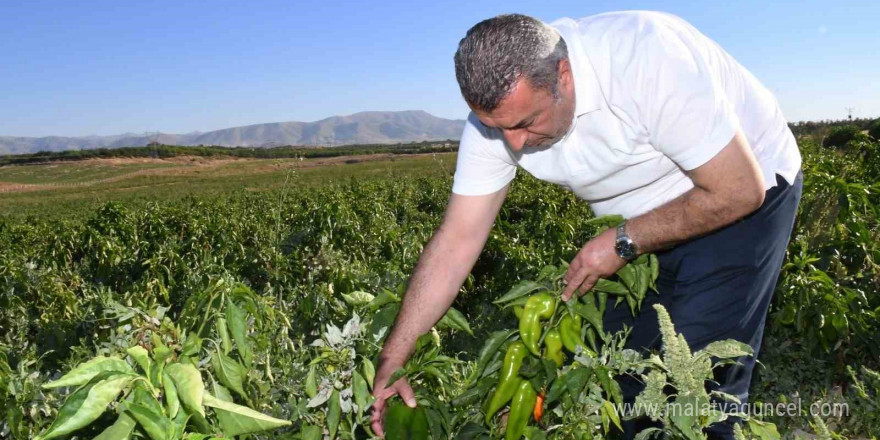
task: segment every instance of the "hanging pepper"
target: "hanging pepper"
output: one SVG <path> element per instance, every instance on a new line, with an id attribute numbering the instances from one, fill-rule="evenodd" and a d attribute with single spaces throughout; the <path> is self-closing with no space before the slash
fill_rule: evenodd
<path id="1" fill-rule="evenodd" d="M 564 362 L 564 356 L 562 352 L 563 343 L 560 333 L 557 329 L 549 329 L 544 337 L 544 344 L 545 348 L 544 353 L 544 358 L 552 360 L 556 363 L 557 367 L 561 367 Z"/>
<path id="2" fill-rule="evenodd" d="M 578 315 L 572 316 L 568 314 L 565 314 L 559 324 L 559 330 L 564 347 L 570 352 L 574 354 L 579 346 L 582 347 L 582 351 L 588 356 L 595 356 L 595 353 L 586 346 L 581 338 L 581 334 L 582 318 Z"/>
<path id="3" fill-rule="evenodd" d="M 537 400 L 537 393 L 531 383 L 526 380 L 521 380 L 517 391 L 512 400 L 510 413 L 508 417 L 507 426 L 505 437 L 506 440 L 519 440 L 522 436 L 531 416 L 532 416 L 535 404 Z"/>
<path id="4" fill-rule="evenodd" d="M 519 322 L 519 326 L 520 336 L 523 342 L 530 352 L 536 356 L 541 356 L 538 345 L 541 335 L 542 328 L 539 321 L 548 319 L 552 317 L 556 306 L 556 299 L 548 293 L 541 293 L 532 296 L 527 300 Z"/>
<path id="5" fill-rule="evenodd" d="M 423 407 L 411 408 L 401 402 L 395 402 L 389 405 L 384 418 L 385 440 L 427 440 L 429 437 L 427 416 Z"/>
<path id="6" fill-rule="evenodd" d="M 533 412 L 533 417 L 535 422 L 539 422 L 543 415 L 544 409 L 545 392 L 542 388 L 542 391 L 538 393 L 535 404 Z"/>
<path id="7" fill-rule="evenodd" d="M 510 401 L 513 397 L 521 380 L 518 373 L 524 359 L 528 355 L 528 350 L 521 341 L 517 341 L 510 344 L 506 352 L 498 385 L 490 401 L 486 414 L 486 423 L 488 424 L 495 413 Z"/>

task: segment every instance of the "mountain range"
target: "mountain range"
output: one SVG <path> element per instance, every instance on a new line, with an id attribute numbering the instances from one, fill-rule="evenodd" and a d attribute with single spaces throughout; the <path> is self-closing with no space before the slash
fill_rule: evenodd
<path id="1" fill-rule="evenodd" d="M 0 154 L 16 154 L 83 149 L 145 146 L 152 142 L 170 145 L 208 145 L 254 147 L 265 147 L 285 145 L 316 146 L 335 146 L 355 144 L 382 144 L 455 139 L 459 139 L 465 124 L 465 120 L 454 120 L 437 117 L 420 110 L 408 111 L 368 111 L 345 116 L 335 116 L 313 122 L 277 122 L 235 127 L 207 132 L 196 132 L 184 134 L 172 134 L 158 133 L 141 135 L 132 133 L 104 136 L 65 137 L 60 136 L 26 137 L 0 136 Z"/>

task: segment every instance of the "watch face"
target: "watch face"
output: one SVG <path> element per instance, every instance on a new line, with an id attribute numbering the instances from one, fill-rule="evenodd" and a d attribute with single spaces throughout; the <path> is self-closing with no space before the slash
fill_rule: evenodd
<path id="1" fill-rule="evenodd" d="M 616 250 L 618 255 L 622 258 L 628 260 L 634 257 L 635 251 L 633 243 L 629 240 L 622 238 L 616 242 Z"/>

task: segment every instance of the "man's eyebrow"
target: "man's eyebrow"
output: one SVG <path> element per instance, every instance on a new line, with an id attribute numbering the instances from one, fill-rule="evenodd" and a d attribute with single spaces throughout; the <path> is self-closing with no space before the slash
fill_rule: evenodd
<path id="1" fill-rule="evenodd" d="M 533 114 L 531 115 L 526 117 L 518 123 L 510 128 L 509 127 L 510 130 L 519 129 L 523 128 L 532 123 L 537 116 L 537 115 Z"/>
<path id="2" fill-rule="evenodd" d="M 524 119 L 520 122 L 511 128 L 512 129 L 518 129 L 523 128 L 529 124 L 534 118 L 533 116 Z"/>

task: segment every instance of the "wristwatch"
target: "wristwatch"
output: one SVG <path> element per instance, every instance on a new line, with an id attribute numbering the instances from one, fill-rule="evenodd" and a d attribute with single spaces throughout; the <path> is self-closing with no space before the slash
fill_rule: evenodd
<path id="1" fill-rule="evenodd" d="M 626 221 L 617 226 L 617 231 L 615 245 L 615 250 L 618 256 L 627 261 L 630 261 L 636 257 L 638 253 L 637 247 L 633 240 L 628 236 L 625 230 Z"/>

